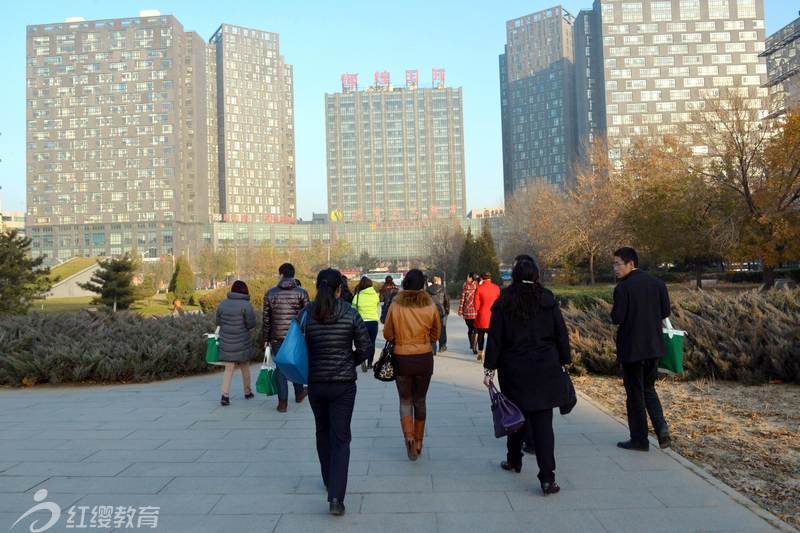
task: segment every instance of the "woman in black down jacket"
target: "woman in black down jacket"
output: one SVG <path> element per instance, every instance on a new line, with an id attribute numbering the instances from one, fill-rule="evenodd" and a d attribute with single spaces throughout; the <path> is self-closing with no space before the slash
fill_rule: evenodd
<path id="1" fill-rule="evenodd" d="M 327 489 L 331 515 L 343 515 L 345 511 L 343 502 L 345 495 L 348 475 L 351 435 L 350 425 L 356 394 L 357 366 L 366 360 L 374 350 L 364 321 L 352 306 L 340 298 L 342 281 L 341 273 L 333 268 L 319 272 L 316 283 L 317 293 L 315 301 L 308 304 L 295 320 L 299 322 L 306 316 L 305 333 L 309 357 L 309 369 L 308 398 L 316 421 L 316 444 L 324 483 Z"/>
<path id="2" fill-rule="evenodd" d="M 513 266 L 511 286 L 504 290 L 492 308 L 492 314 L 488 332 L 489 338 L 484 362 L 485 376 L 484 384 L 488 387 L 497 369 L 501 392 L 522 411 L 532 430 L 536 458 L 539 468 L 538 476 L 544 495 L 559 492 L 560 488 L 555 482 L 554 436 L 552 426 L 553 408 L 565 405 L 568 399 L 568 391 L 562 366 L 571 362 L 568 334 L 564 320 L 553 294 L 540 285 L 538 267 L 531 261 L 523 261 Z M 501 463 L 502 469 L 520 472 L 522 465 L 522 448 L 525 432 L 524 427 L 507 438 L 507 460 Z"/>
<path id="3" fill-rule="evenodd" d="M 250 331 L 257 325 L 254 310 L 249 301 L 250 297 L 248 287 L 243 281 L 237 280 L 233 285 L 225 300 L 221 302 L 216 313 L 216 325 L 220 326 L 219 349 L 219 357 L 221 362 L 225 362 L 225 370 L 223 378 L 221 405 L 225 406 L 229 405 L 230 388 L 233 375 L 237 364 L 241 370 L 244 389 L 245 399 L 252 399 L 254 395 L 251 390 L 251 380 L 249 364 L 253 357 L 253 343 Z"/>

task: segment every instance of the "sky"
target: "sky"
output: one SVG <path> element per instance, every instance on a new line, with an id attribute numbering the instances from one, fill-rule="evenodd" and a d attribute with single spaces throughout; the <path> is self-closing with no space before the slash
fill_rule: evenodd
<path id="1" fill-rule="evenodd" d="M 97 0 L 87 1 L 39 0 L 33 4 L 12 1 L 5 5 L 0 30 L 0 65 L 3 79 L 0 83 L 0 178 L 3 210 L 25 212 L 25 38 L 27 25 L 64 22 L 67 17 L 82 17 L 87 20 L 138 17 L 140 9 L 156 9 L 163 15 L 172 14 L 188 32 L 194 30 L 206 41 L 223 22 L 280 34 L 280 52 L 294 68 L 297 193 L 298 218 L 308 219 L 327 210 L 326 187 L 324 94 L 341 91 L 341 74 L 357 72 L 360 86 L 374 83 L 374 72 L 390 71 L 393 84 L 404 85 L 405 70 L 419 70 L 420 83 L 430 83 L 430 69 L 446 69 L 446 86 L 463 87 L 467 209 L 475 209 L 503 204 L 499 73 L 498 60 L 505 43 L 505 21 L 558 5 L 550 2 L 510 0 L 496 2 L 470 0 L 325 2 L 316 0 L 261 2 L 252 0 L 222 1 L 151 1 L 135 6 Z M 770 35 L 798 17 L 798 2 L 778 0 L 764 0 L 766 35 Z M 592 6 L 592 0 L 562 5 L 575 15 Z"/>

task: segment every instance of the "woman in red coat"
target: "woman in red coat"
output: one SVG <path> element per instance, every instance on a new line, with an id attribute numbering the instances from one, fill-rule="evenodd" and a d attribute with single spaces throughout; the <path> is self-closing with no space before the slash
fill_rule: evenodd
<path id="1" fill-rule="evenodd" d="M 484 339 L 490 323 L 492 306 L 501 293 L 499 287 L 491 282 L 491 272 L 483 272 L 481 275 L 481 281 L 475 293 L 474 304 L 477 313 L 477 317 L 473 326 L 477 329 L 478 361 L 483 361 L 484 347 Z"/>
<path id="2" fill-rule="evenodd" d="M 468 328 L 468 336 L 470 344 L 470 348 L 473 352 L 473 354 L 477 354 L 477 332 L 474 325 L 477 314 L 474 304 L 475 293 L 477 289 L 479 276 L 474 272 L 470 272 L 467 278 L 467 282 L 463 285 L 458 315 L 463 317 Z"/>

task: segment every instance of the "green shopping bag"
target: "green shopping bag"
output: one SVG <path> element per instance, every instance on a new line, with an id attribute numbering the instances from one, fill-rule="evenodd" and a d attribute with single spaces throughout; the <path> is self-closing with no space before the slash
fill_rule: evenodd
<path id="1" fill-rule="evenodd" d="M 667 356 L 659 359 L 658 366 L 658 371 L 671 374 L 679 374 L 683 373 L 683 347 L 685 332 L 683 331 L 674 329 L 669 319 L 664 319 L 664 323 L 663 334 L 667 349 Z"/>
<path id="2" fill-rule="evenodd" d="M 219 360 L 219 333 L 220 327 L 218 326 L 213 334 L 203 334 L 207 339 L 207 344 L 206 361 L 208 364 L 221 365 L 225 364 Z"/>
<path id="3" fill-rule="evenodd" d="M 276 366 L 271 355 L 271 348 L 267 345 L 265 352 L 265 356 L 256 384 L 256 392 L 270 396 L 277 394 L 277 385 L 275 373 Z"/>

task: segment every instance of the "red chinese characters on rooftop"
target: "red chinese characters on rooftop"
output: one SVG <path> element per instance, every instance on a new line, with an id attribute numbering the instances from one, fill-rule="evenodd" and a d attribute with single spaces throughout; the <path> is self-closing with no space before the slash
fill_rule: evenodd
<path id="1" fill-rule="evenodd" d="M 358 84 L 357 79 L 358 74 L 352 74 L 346 73 L 341 76 L 342 87 L 345 88 L 357 89 Z"/>
<path id="2" fill-rule="evenodd" d="M 414 83 L 418 83 L 418 70 L 406 70 L 405 73 L 406 78 L 406 82 L 407 84 Z"/>
<path id="3" fill-rule="evenodd" d="M 375 84 L 388 85 L 390 84 L 390 74 L 387 70 L 383 72 L 375 72 Z"/>
<path id="4" fill-rule="evenodd" d="M 432 83 L 435 84 L 438 82 L 444 83 L 445 79 L 445 69 L 432 69 Z"/>

